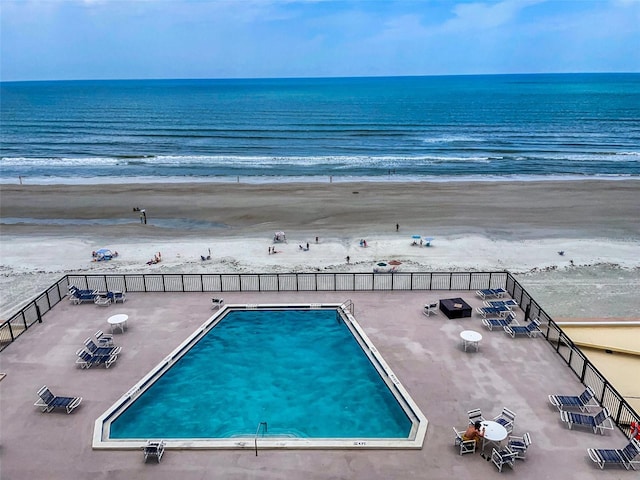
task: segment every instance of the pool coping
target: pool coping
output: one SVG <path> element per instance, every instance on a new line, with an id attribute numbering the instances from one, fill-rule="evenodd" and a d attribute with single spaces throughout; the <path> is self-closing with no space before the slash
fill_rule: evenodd
<path id="1" fill-rule="evenodd" d="M 122 450 L 141 449 L 146 445 L 146 440 L 120 440 L 108 439 L 109 424 L 121 410 L 152 386 L 156 379 L 180 359 L 190 348 L 213 328 L 229 311 L 265 309 L 333 309 L 339 312 L 353 336 L 412 424 L 411 430 L 408 437 L 403 439 L 388 439 L 366 438 L 361 439 L 268 437 L 260 436 L 217 439 L 163 439 L 167 449 L 249 449 L 257 451 L 264 449 L 421 449 L 426 435 L 428 420 L 356 320 L 352 311 L 352 305 L 348 301 L 344 303 L 260 304 L 228 304 L 220 308 L 159 363 L 146 374 L 100 416 L 95 420 L 93 432 L 92 448 L 98 450 Z"/>

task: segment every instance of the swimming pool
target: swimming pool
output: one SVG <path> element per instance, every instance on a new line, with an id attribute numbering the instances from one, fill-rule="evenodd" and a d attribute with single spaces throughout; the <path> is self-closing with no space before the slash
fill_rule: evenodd
<path id="1" fill-rule="evenodd" d="M 204 324 L 189 338 L 126 394 L 95 423 L 94 448 L 140 447 L 149 438 L 163 438 L 169 447 L 188 448 L 254 448 L 258 441 L 261 448 L 347 447 L 392 448 L 420 448 L 426 431 L 426 419 L 371 343 L 345 305 L 228 305 Z"/>

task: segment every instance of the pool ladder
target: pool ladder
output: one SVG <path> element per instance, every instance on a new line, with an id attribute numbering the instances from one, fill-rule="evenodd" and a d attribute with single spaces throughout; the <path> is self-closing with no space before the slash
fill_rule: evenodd
<path id="1" fill-rule="evenodd" d="M 268 427 L 267 422 L 260 422 L 258 425 L 254 439 L 255 455 L 258 456 L 258 452 L 257 439 L 263 426 L 264 430 L 263 435 L 268 433 Z"/>

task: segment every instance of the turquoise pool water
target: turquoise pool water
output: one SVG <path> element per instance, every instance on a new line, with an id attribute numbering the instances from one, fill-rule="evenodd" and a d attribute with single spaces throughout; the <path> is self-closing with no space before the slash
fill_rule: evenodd
<path id="1" fill-rule="evenodd" d="M 412 425 L 410 420 L 365 354 L 336 310 L 323 309 L 319 310 L 283 310 L 231 311 L 146 391 L 111 423 L 109 438 L 114 439 L 181 438 L 227 438 L 237 436 L 254 436 L 260 422 L 267 422 L 269 434 L 313 438 L 408 438 Z"/>

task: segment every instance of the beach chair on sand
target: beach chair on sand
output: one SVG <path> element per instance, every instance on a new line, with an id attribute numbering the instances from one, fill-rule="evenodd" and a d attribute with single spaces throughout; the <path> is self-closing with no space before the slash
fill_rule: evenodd
<path id="1" fill-rule="evenodd" d="M 50 412 L 56 408 L 64 408 L 67 414 L 69 414 L 79 406 L 82 400 L 82 397 L 70 397 L 56 396 L 50 391 L 46 385 L 37 392 L 39 400 L 33 405 L 42 408 L 42 412 Z"/>
<path id="2" fill-rule="evenodd" d="M 144 459 L 145 463 L 149 458 L 155 458 L 159 464 L 164 453 L 165 444 L 163 440 L 157 441 L 153 441 L 149 440 L 143 448 Z"/>
<path id="3" fill-rule="evenodd" d="M 597 464 L 602 470 L 607 465 L 619 465 L 623 466 L 628 470 L 631 468 L 636 471 L 636 465 L 640 465 L 640 460 L 633 460 L 640 455 L 640 442 L 635 439 L 631 439 L 629 444 L 624 449 L 588 449 L 587 451 L 591 460 Z"/>

